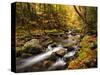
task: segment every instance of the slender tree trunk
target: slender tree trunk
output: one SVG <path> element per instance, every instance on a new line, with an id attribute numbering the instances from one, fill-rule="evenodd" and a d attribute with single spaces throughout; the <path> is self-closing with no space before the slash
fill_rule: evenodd
<path id="1" fill-rule="evenodd" d="M 33 34 L 32 33 L 29 25 L 30 25 L 29 21 L 30 19 L 31 20 L 32 17 L 31 16 L 30 5 L 31 4 L 27 3 L 27 8 L 29 13 L 29 20 L 27 20 L 26 22 L 27 24 L 27 28 L 29 35 L 31 35 L 33 39 Z"/>
<path id="2" fill-rule="evenodd" d="M 77 8 L 75 5 L 73 6 L 76 12 L 82 20 L 84 24 L 83 30 L 84 34 L 87 34 L 88 30 L 87 25 L 89 25 L 86 18 L 87 15 L 86 14 L 87 12 L 85 7 L 85 10 L 84 8 L 85 12 L 83 15 L 79 12 L 81 11 L 79 11 L 80 10 L 82 9 L 79 7 L 79 10 Z"/>

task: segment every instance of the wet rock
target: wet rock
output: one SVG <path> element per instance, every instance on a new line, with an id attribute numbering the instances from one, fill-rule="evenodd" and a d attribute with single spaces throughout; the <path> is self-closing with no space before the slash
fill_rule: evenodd
<path id="1" fill-rule="evenodd" d="M 51 47 L 54 47 L 52 48 L 57 47 L 57 42 L 56 44 L 55 42 L 51 44 Z"/>
<path id="2" fill-rule="evenodd" d="M 41 62 L 39 62 L 33 65 L 32 66 L 32 70 L 35 71 L 40 71 L 44 70 L 43 65 L 43 63 Z"/>
<path id="3" fill-rule="evenodd" d="M 42 52 L 42 45 L 41 47 L 40 43 L 38 39 L 33 39 L 29 41 L 24 44 L 23 51 L 24 52 L 26 53 L 37 54 Z"/>
<path id="4" fill-rule="evenodd" d="M 53 52 L 50 57 L 49 59 L 48 57 L 48 60 L 55 61 L 59 58 L 56 54 L 57 53 Z"/>
<path id="5" fill-rule="evenodd" d="M 63 57 L 65 53 L 65 51 L 66 50 L 62 49 L 58 51 L 57 50 L 56 55 L 58 55 L 59 57 Z"/>
<path id="6" fill-rule="evenodd" d="M 42 52 L 41 48 L 31 47 L 27 47 L 26 50 L 25 48 L 23 52 L 26 53 L 37 54 L 42 53 Z"/>
<path id="7" fill-rule="evenodd" d="M 41 42 L 41 44 L 43 47 L 47 47 L 48 45 L 53 43 L 53 40 L 52 39 L 48 39 L 46 40 Z"/>
<path id="8" fill-rule="evenodd" d="M 71 52 L 69 51 L 74 51 L 74 48 L 72 47 L 67 47 L 68 51 Z"/>
<path id="9" fill-rule="evenodd" d="M 47 68 L 51 66 L 53 63 L 53 62 L 49 60 L 45 60 L 43 63 L 43 67 Z"/>
<path id="10" fill-rule="evenodd" d="M 20 56 L 23 58 L 27 58 L 32 56 L 32 54 L 24 53 Z"/>
<path id="11" fill-rule="evenodd" d="M 24 48 L 31 47 L 40 47 L 40 44 L 38 39 L 33 39 L 29 41 L 24 44 Z"/>
<path id="12" fill-rule="evenodd" d="M 50 57 L 51 58 L 47 58 L 50 59 L 48 60 L 55 61 L 59 58 L 61 58 L 65 55 L 66 51 L 63 49 L 60 50 L 56 52 L 53 52 Z"/>

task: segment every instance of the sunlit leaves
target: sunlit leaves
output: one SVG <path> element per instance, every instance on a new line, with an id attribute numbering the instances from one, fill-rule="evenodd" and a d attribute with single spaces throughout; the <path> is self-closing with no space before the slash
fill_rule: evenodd
<path id="1" fill-rule="evenodd" d="M 95 37 L 94 36 L 90 36 L 86 35 L 87 36 L 83 36 L 85 37 L 81 40 L 80 45 L 81 46 L 80 51 L 78 51 L 77 55 L 78 53 L 78 57 L 70 62 L 68 68 L 70 69 L 83 68 L 87 68 L 91 66 L 89 66 L 90 65 L 95 66 L 93 65 L 95 65 L 97 56 L 96 57 L 97 54 L 96 47 L 94 51 L 92 48 L 94 45 L 96 41 Z M 88 64 L 89 64 L 89 65 L 86 65 Z"/>

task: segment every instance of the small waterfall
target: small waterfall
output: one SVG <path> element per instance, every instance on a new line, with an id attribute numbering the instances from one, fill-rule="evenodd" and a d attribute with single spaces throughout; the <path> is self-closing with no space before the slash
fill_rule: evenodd
<path id="1" fill-rule="evenodd" d="M 50 46 L 52 45 L 48 45 L 48 46 L 46 50 L 46 51 L 50 51 L 54 49 Z"/>
<path id="2" fill-rule="evenodd" d="M 59 58 L 52 66 L 47 69 L 50 70 L 54 69 L 59 66 L 63 66 L 67 63 L 61 58 Z"/>
<path id="3" fill-rule="evenodd" d="M 52 50 L 42 54 L 38 55 L 37 56 L 28 58 L 29 59 L 21 60 L 24 62 L 18 67 L 16 68 L 19 69 L 32 65 L 45 59 L 49 58 L 52 53 L 60 50 L 64 48 L 60 47 L 57 47 Z"/>
<path id="4" fill-rule="evenodd" d="M 68 53 L 64 55 L 64 58 L 68 58 L 74 56 L 76 52 L 77 51 L 70 51 L 72 52 L 68 52 Z"/>
<path id="5" fill-rule="evenodd" d="M 63 60 L 63 58 L 69 58 L 75 55 L 76 52 L 79 47 L 78 47 L 78 45 L 72 47 L 75 49 L 73 51 L 70 51 L 69 53 L 67 48 L 63 48 L 63 45 L 62 44 L 60 44 L 57 47 L 53 47 L 51 45 L 48 45 L 48 46 L 45 53 L 43 53 L 36 56 L 30 57 L 26 59 L 23 59 L 24 60 L 18 61 L 21 62 L 22 61 L 22 64 L 16 67 L 16 69 L 22 69 L 26 67 L 30 66 L 46 59 L 49 58 L 52 55 L 53 52 L 57 52 L 57 51 L 64 49 L 66 53 L 62 58 L 58 57 L 57 61 L 54 64 L 52 64 L 52 66 L 48 68 L 48 70 L 52 70 L 52 69 L 55 69 L 56 67 L 58 67 L 58 66 L 64 66 L 67 63 Z M 67 44 L 77 43 L 76 40 L 73 40 L 74 36 L 71 35 L 71 34 L 69 34 L 69 36 L 67 42 L 65 41 L 64 42 L 66 42 Z M 78 35 L 76 36 L 76 38 L 79 38 L 80 36 Z M 75 42 L 72 41 L 75 41 Z M 70 32 L 69 32 L 70 33 Z"/>

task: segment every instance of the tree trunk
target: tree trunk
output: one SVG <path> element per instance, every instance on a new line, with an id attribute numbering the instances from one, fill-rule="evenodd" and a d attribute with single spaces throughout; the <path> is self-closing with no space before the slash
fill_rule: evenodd
<path id="1" fill-rule="evenodd" d="M 86 8 L 84 8 L 85 13 L 83 15 L 79 12 L 81 11 L 78 11 L 81 10 L 79 6 L 79 10 L 78 10 L 76 6 L 75 5 L 73 6 L 76 12 L 82 20 L 84 24 L 83 31 L 84 34 L 87 34 L 88 30 L 87 25 L 89 25 L 88 21 L 87 23 L 86 15 L 87 17 L 86 12 L 87 14 Z"/>

